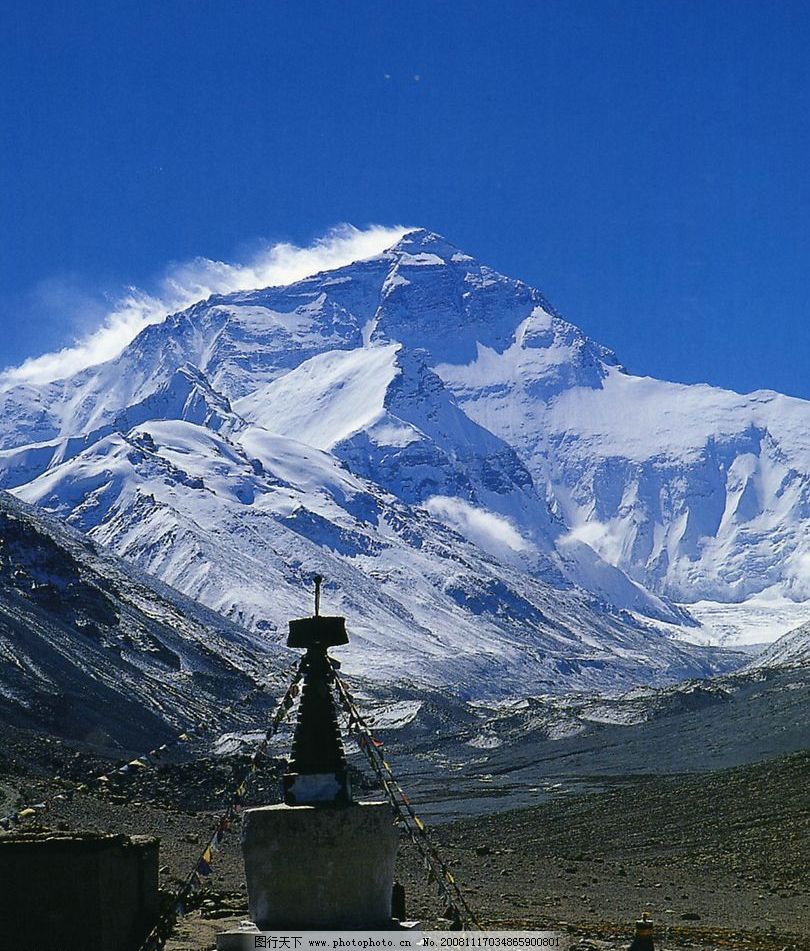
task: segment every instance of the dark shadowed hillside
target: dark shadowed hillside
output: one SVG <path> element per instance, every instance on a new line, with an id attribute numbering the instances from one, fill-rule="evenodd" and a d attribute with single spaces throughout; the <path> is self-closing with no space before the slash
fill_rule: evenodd
<path id="1" fill-rule="evenodd" d="M 71 738 L 136 745 L 167 735 L 176 726 L 209 721 L 216 716 L 245 718 L 237 701 L 254 690 L 258 677 L 272 685 L 278 669 L 289 664 L 282 649 L 269 654 L 265 644 L 257 662 L 254 636 L 103 551 L 95 543 L 6 494 L 0 493 L 0 689 L 3 695 L 0 717 L 9 723 L 33 727 Z"/>

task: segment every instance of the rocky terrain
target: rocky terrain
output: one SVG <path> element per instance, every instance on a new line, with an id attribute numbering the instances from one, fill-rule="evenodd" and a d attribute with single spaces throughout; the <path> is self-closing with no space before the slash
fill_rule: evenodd
<path id="1" fill-rule="evenodd" d="M 573 933 L 582 949 L 626 948 L 634 917 L 647 908 L 655 920 L 663 949 L 734 949 L 738 951 L 805 951 L 810 945 L 810 882 L 805 864 L 810 840 L 810 754 L 807 750 L 810 673 L 805 669 L 753 673 L 739 684 L 706 684 L 725 700 L 697 695 L 691 686 L 623 700 L 634 707 L 634 722 L 606 724 L 594 721 L 595 711 L 623 706 L 620 700 L 570 699 L 570 709 L 528 729 L 525 709 L 519 730 L 508 716 L 500 726 L 502 743 L 461 767 L 456 757 L 484 721 L 489 734 L 493 723 L 468 711 L 466 723 L 453 714 L 456 701 L 441 703 L 438 695 L 405 724 L 379 699 L 375 730 L 385 739 L 388 757 L 421 814 L 433 819 L 433 833 L 484 926 L 501 929 L 556 927 Z M 61 793 L 67 797 L 23 820 L 24 825 L 153 834 L 161 837 L 161 882 L 168 895 L 194 864 L 216 824 L 218 813 L 249 763 L 236 733 L 219 738 L 217 756 L 203 737 L 172 749 L 158 765 L 115 777 L 109 751 L 7 727 L 0 750 L 0 813 Z M 212 877 L 168 946 L 173 951 L 211 949 L 216 931 L 247 914 L 236 828 L 215 858 Z M 406 887 L 409 914 L 430 927 L 443 928 L 442 909 L 409 842 L 403 838 L 398 875 Z M 247 805 L 278 800 L 278 779 L 290 737 L 282 734 L 248 790 Z M 378 795 L 362 759 L 349 743 L 351 765 L 362 796 Z M 87 782 L 104 771 L 112 776 L 110 783 Z"/>
<path id="2" fill-rule="evenodd" d="M 799 753 L 751 766 L 688 777 L 631 777 L 598 794 L 558 797 L 534 808 L 441 825 L 437 833 L 482 917 L 492 927 L 511 928 L 571 924 L 602 940 L 627 934 L 628 922 L 646 908 L 658 924 L 665 946 L 776 948 L 810 946 L 810 908 L 806 854 L 810 846 L 809 753 Z M 421 915 L 429 907 L 428 897 L 415 873 L 408 878 L 408 890 Z"/>
<path id="3" fill-rule="evenodd" d="M 761 764 L 694 777 L 637 777 L 595 795 L 558 797 L 532 808 L 442 824 L 434 834 L 483 925 L 493 928 L 562 928 L 592 942 L 581 947 L 624 947 L 634 918 L 645 908 L 655 918 L 665 948 L 794 950 L 810 948 L 810 910 L 805 859 L 810 842 L 810 816 L 806 793 L 810 772 L 809 754 L 796 754 Z M 34 821 L 56 828 L 92 828 L 158 835 L 161 839 L 162 885 L 170 891 L 194 863 L 216 823 L 217 793 L 228 786 L 243 763 L 199 761 L 193 764 L 165 766 L 153 783 L 139 781 L 105 793 L 82 791 Z M 214 871 L 192 914 L 181 923 L 169 949 L 210 949 L 216 929 L 247 915 L 243 874 L 235 832 L 215 858 Z M 407 889 L 408 913 L 433 929 L 447 927 L 438 902 L 409 843 L 403 839 L 398 875 Z M 38 797 L 53 784 L 3 769 L 2 788 Z M 278 765 L 271 763 L 263 770 L 250 796 L 254 802 L 275 801 Z"/>
<path id="4" fill-rule="evenodd" d="M 755 668 L 741 673 L 659 689 L 636 689 L 619 696 L 573 695 L 562 698 L 547 695 L 492 707 L 458 704 L 451 698 L 437 694 L 405 699 L 368 696 L 363 705 L 377 716 L 377 727 L 408 788 L 419 798 L 427 815 L 433 822 L 529 804 L 538 800 L 602 789 L 631 777 L 697 774 L 753 763 L 807 749 L 810 732 L 810 667 L 799 666 L 791 668 Z"/>

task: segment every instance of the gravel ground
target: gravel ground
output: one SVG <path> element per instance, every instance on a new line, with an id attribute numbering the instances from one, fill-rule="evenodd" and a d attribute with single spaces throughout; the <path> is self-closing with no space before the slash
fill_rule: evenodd
<path id="1" fill-rule="evenodd" d="M 810 753 L 797 753 L 763 763 L 696 776 L 638 777 L 592 795 L 568 795 L 534 807 L 440 825 L 433 833 L 484 926 L 497 929 L 561 927 L 579 936 L 581 948 L 627 948 L 632 921 L 646 908 L 657 923 L 658 949 L 738 949 L 742 951 L 808 951 L 810 945 L 807 857 L 810 844 Z M 247 762 L 236 757 L 169 762 L 103 789 L 77 788 L 77 779 L 103 771 L 107 763 L 93 754 L 10 730 L 0 754 L 0 806 L 14 807 L 62 790 L 71 798 L 26 821 L 26 828 L 96 829 L 161 837 L 161 886 L 170 893 L 196 860 L 216 824 L 218 805 Z M 202 951 L 213 947 L 216 932 L 246 916 L 247 908 L 237 829 L 219 854 L 199 907 L 180 923 L 169 951 Z M 412 845 L 404 839 L 397 873 L 406 888 L 409 915 L 431 928 L 447 927 L 432 889 L 428 888 Z M 274 801 L 280 764 L 269 760 L 260 771 L 251 792 L 252 802 Z"/>

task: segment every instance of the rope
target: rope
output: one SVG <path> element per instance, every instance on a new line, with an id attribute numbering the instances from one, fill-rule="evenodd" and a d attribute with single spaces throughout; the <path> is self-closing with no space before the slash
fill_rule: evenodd
<path id="1" fill-rule="evenodd" d="M 390 766 L 380 751 L 384 744 L 372 734 L 368 721 L 360 714 L 355 701 L 339 674 L 337 663 L 330 659 L 334 672 L 338 698 L 347 715 L 349 731 L 358 734 L 358 744 L 380 782 L 399 818 L 422 857 L 429 883 L 433 880 L 437 881 L 439 897 L 444 898 L 455 922 L 466 922 L 481 931 L 481 926 L 446 863 L 442 858 L 424 822 L 416 813 L 408 797 L 394 776 Z"/>
<path id="2" fill-rule="evenodd" d="M 136 771 L 156 764 L 168 750 L 179 744 L 187 742 L 197 736 L 204 735 L 199 731 L 187 729 L 170 743 L 163 744 L 143 754 L 115 769 L 89 778 L 86 782 L 78 783 L 74 789 L 69 789 L 64 792 L 48 796 L 38 803 L 29 804 L 0 817 L 0 827 L 7 830 L 24 819 L 33 815 L 38 811 L 50 809 L 55 803 L 72 799 L 76 792 L 85 791 L 91 783 L 108 784 L 112 776 L 134 775 Z"/>
<path id="3" fill-rule="evenodd" d="M 243 799 L 248 784 L 256 772 L 258 763 L 265 754 L 271 740 L 292 707 L 299 692 L 298 684 L 303 676 L 303 659 L 297 669 L 294 677 L 272 717 L 264 738 L 252 755 L 250 765 L 233 794 L 225 812 L 219 817 L 213 834 L 186 878 L 142 945 L 140 951 L 160 951 L 171 934 L 179 917 L 184 916 L 186 903 L 194 888 L 210 875 L 213 856 L 219 849 L 226 833 L 230 830 L 231 824 L 241 811 Z"/>

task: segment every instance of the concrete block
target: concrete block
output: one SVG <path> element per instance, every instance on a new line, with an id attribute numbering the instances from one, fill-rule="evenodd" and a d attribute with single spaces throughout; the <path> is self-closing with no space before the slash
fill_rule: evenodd
<path id="1" fill-rule="evenodd" d="M 384 928 L 391 924 L 391 898 L 395 862 L 399 836 L 389 804 L 378 802 L 329 807 L 275 805 L 246 810 L 243 821 L 242 842 L 251 919 L 260 929 L 295 928 L 308 930 L 335 929 L 352 930 Z"/>

